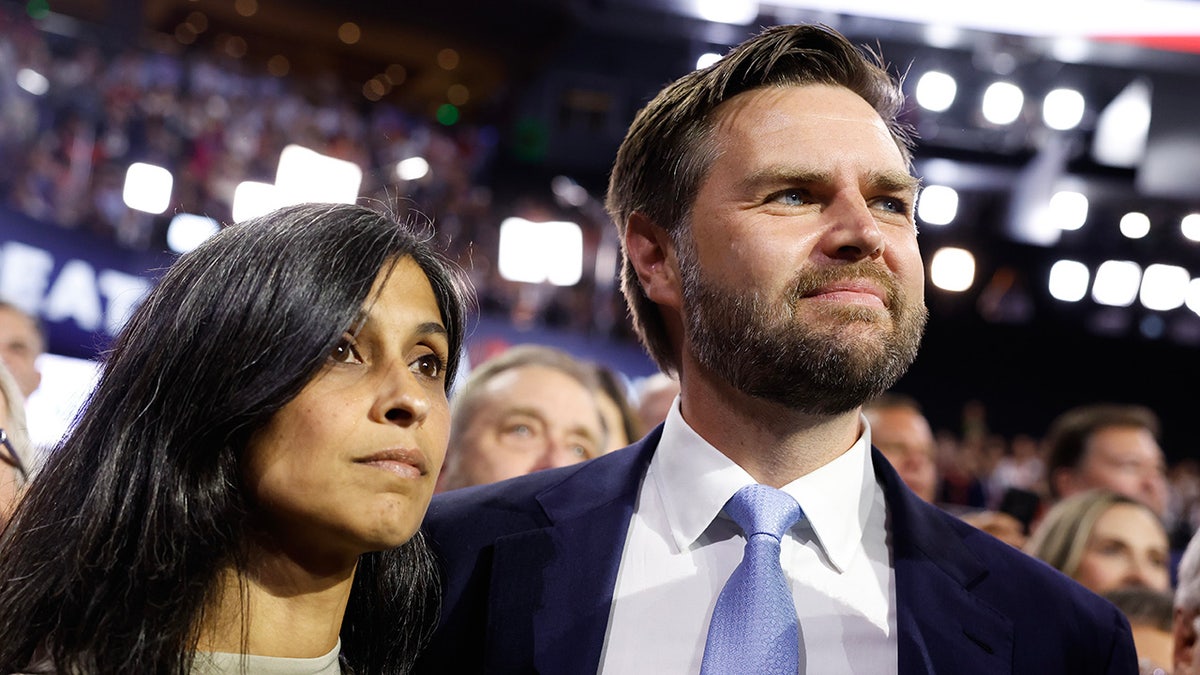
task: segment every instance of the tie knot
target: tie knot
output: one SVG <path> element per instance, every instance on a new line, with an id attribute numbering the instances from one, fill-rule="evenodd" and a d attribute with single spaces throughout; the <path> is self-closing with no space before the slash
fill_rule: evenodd
<path id="1" fill-rule="evenodd" d="M 800 506 L 792 496 L 780 490 L 759 484 L 752 484 L 740 489 L 725 505 L 725 511 L 743 530 L 748 539 L 755 534 L 768 534 L 776 539 L 780 539 L 785 531 L 798 521 L 802 514 Z"/>

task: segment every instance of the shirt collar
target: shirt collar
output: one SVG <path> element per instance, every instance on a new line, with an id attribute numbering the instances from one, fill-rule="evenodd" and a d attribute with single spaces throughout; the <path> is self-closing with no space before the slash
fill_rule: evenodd
<path id="1" fill-rule="evenodd" d="M 755 481 L 748 473 L 698 435 L 681 416 L 678 396 L 666 416 L 661 441 L 652 461 L 650 473 L 661 498 L 676 550 L 682 551 L 692 547 L 720 513 L 724 505 L 737 490 Z M 863 433 L 847 451 L 822 467 L 785 485 L 782 489 L 794 497 L 802 508 L 818 545 L 832 566 L 840 572 L 846 569 L 859 546 L 875 494 L 874 474 L 869 451 L 870 443 L 869 425 L 860 416 Z M 853 484 L 858 489 L 845 489 Z"/>

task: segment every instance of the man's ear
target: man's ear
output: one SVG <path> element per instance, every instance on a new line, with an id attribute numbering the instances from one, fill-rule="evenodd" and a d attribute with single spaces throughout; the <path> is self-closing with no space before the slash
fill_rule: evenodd
<path id="1" fill-rule="evenodd" d="M 1055 494 L 1062 498 L 1073 494 L 1077 491 L 1076 486 L 1076 473 L 1075 469 L 1067 467 L 1062 467 L 1055 470 L 1049 477 L 1051 483 Z"/>
<path id="2" fill-rule="evenodd" d="M 1195 629 L 1195 613 L 1178 607 L 1174 609 L 1173 630 L 1173 660 L 1174 664 L 1173 671 L 1174 675 L 1200 675 L 1192 667 L 1194 651 L 1196 647 L 1197 635 Z"/>
<path id="3" fill-rule="evenodd" d="M 673 244 L 667 232 L 642 212 L 635 212 L 628 218 L 625 230 L 625 251 L 648 298 L 658 304 L 679 307 L 681 292 L 678 265 Z"/>

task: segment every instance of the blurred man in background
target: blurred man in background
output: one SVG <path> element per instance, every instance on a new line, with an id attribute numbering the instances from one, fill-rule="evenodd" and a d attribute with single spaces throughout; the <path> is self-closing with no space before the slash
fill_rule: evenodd
<path id="1" fill-rule="evenodd" d="M 28 398 L 41 384 L 41 374 L 36 365 L 36 360 L 45 351 L 45 340 L 41 325 L 37 318 L 11 303 L 0 300 L 0 358 L 15 378 L 24 397 Z"/>
<path id="2" fill-rule="evenodd" d="M 1164 454 L 1159 444 L 1160 424 L 1157 415 L 1146 406 L 1106 403 L 1079 406 L 1065 411 L 1052 422 L 1046 436 L 1047 475 L 1051 497 L 1056 500 L 1093 488 L 1106 488 L 1145 503 L 1161 518 L 1166 515 L 1168 495 Z"/>
<path id="3" fill-rule="evenodd" d="M 444 468 L 438 482 L 438 491 L 489 483 L 549 468 L 567 466 L 598 456 L 606 451 L 607 433 L 597 402 L 600 384 L 591 365 L 555 348 L 538 345 L 517 345 L 487 360 L 474 369 L 453 395 L 451 436 Z"/>
<path id="4" fill-rule="evenodd" d="M 863 413 L 870 424 L 872 444 L 879 449 L 895 468 L 906 485 L 927 502 L 935 503 L 938 490 L 938 474 L 935 456 L 936 447 L 933 431 L 918 402 L 909 396 L 892 392 L 886 392 L 864 405 Z"/>
<path id="5" fill-rule="evenodd" d="M 895 392 L 885 392 L 864 405 L 863 412 L 870 426 L 871 443 L 886 457 L 909 488 L 925 501 L 936 504 L 940 479 L 936 459 L 936 440 L 930 424 L 918 402 L 910 396 Z M 967 510 L 945 506 L 966 522 L 1018 548 L 1024 545 L 1026 533 L 1023 523 L 1008 513 L 991 510 Z"/>

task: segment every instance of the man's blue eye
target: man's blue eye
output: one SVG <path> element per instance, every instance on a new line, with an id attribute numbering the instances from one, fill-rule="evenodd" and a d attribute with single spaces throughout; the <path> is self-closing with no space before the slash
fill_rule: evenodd
<path id="1" fill-rule="evenodd" d="M 807 196 L 803 191 L 797 190 L 785 190 L 774 195 L 771 200 L 788 205 L 801 205 L 807 203 Z"/>

